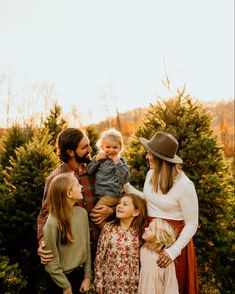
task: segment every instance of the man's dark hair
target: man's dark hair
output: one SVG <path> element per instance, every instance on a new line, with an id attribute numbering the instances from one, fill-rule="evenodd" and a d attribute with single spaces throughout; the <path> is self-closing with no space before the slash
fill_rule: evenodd
<path id="1" fill-rule="evenodd" d="M 66 128 L 59 133 L 57 140 L 57 149 L 58 155 L 61 160 L 66 163 L 69 161 L 70 157 L 70 156 L 66 151 L 69 149 L 73 151 L 76 151 L 78 145 L 82 139 L 84 135 L 84 133 L 80 130 L 76 128 Z"/>

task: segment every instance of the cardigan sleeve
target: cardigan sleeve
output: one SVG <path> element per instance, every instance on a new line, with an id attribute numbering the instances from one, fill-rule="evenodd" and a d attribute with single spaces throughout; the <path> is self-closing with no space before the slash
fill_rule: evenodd
<path id="1" fill-rule="evenodd" d="M 174 244 L 170 247 L 165 250 L 170 256 L 173 260 L 178 256 L 180 255 L 182 250 L 188 243 L 192 238 L 196 232 L 197 231 L 198 223 L 198 200 L 195 188 L 192 182 L 190 181 L 189 181 L 185 183 L 184 184 L 178 200 L 180 205 L 183 216 L 184 217 L 185 225 L 178 238 Z"/>
<path id="2" fill-rule="evenodd" d="M 45 269 L 50 275 L 54 282 L 60 287 L 64 289 L 68 289 L 72 286 L 71 285 L 69 281 L 63 272 L 63 269 L 61 265 L 60 260 L 57 244 L 58 238 L 58 227 L 53 224 L 46 224 L 43 230 L 45 243 L 46 245 L 46 249 L 51 249 L 53 253 L 54 256 L 52 260 L 46 266 L 45 264 Z"/>

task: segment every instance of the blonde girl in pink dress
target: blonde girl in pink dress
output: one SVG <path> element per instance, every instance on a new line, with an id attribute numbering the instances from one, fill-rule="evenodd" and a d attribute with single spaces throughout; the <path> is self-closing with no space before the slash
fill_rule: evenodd
<path id="1" fill-rule="evenodd" d="M 178 284 L 176 276 L 175 267 L 173 262 L 169 264 L 167 268 L 161 268 L 157 265 L 157 261 L 160 253 L 165 249 L 171 246 L 175 242 L 176 238 L 176 232 L 170 224 L 164 220 L 156 218 L 150 222 L 149 226 L 146 228 L 144 233 L 142 237 L 145 241 L 144 245 L 140 248 L 140 261 L 141 265 L 139 283 L 138 294 L 178 294 Z"/>
<path id="2" fill-rule="evenodd" d="M 138 290 L 139 270 L 139 256 L 140 242 L 144 226 L 147 213 L 145 200 L 138 196 L 131 194 L 125 194 L 120 200 L 116 208 L 116 219 L 112 222 L 105 224 L 99 238 L 95 262 L 95 278 L 94 283 L 98 294 L 137 294 Z"/>

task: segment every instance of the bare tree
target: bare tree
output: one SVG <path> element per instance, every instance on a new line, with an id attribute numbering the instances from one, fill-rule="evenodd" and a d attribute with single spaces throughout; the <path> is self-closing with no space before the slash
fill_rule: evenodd
<path id="1" fill-rule="evenodd" d="M 51 107 L 55 104 L 56 100 L 55 98 L 54 87 L 46 84 L 35 84 L 17 89 L 17 85 L 12 83 L 11 79 L 5 75 L 0 75 L 0 98 L 1 102 L 0 115 L 0 123 L 1 127 L 8 128 L 13 124 L 17 123 L 20 125 L 41 125 L 41 122 L 45 119 L 48 114 Z"/>

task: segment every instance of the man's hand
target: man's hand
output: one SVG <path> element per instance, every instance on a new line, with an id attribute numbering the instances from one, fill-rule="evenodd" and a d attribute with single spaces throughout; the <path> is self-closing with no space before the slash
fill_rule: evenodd
<path id="1" fill-rule="evenodd" d="M 41 264 L 44 264 L 45 265 L 50 262 L 53 258 L 54 257 L 52 253 L 52 250 L 44 250 L 45 246 L 45 242 L 42 240 L 40 243 L 38 250 L 38 255 L 40 256 Z"/>
<path id="2" fill-rule="evenodd" d="M 107 218 L 113 214 L 114 210 L 112 208 L 105 205 L 98 205 L 97 207 L 92 209 L 90 215 L 91 219 L 94 223 L 98 225 L 99 224 L 106 220 Z"/>
<path id="3" fill-rule="evenodd" d="M 86 292 L 88 292 L 90 289 L 90 279 L 89 278 L 85 278 L 82 283 L 80 287 L 80 291 L 81 293 Z"/>

